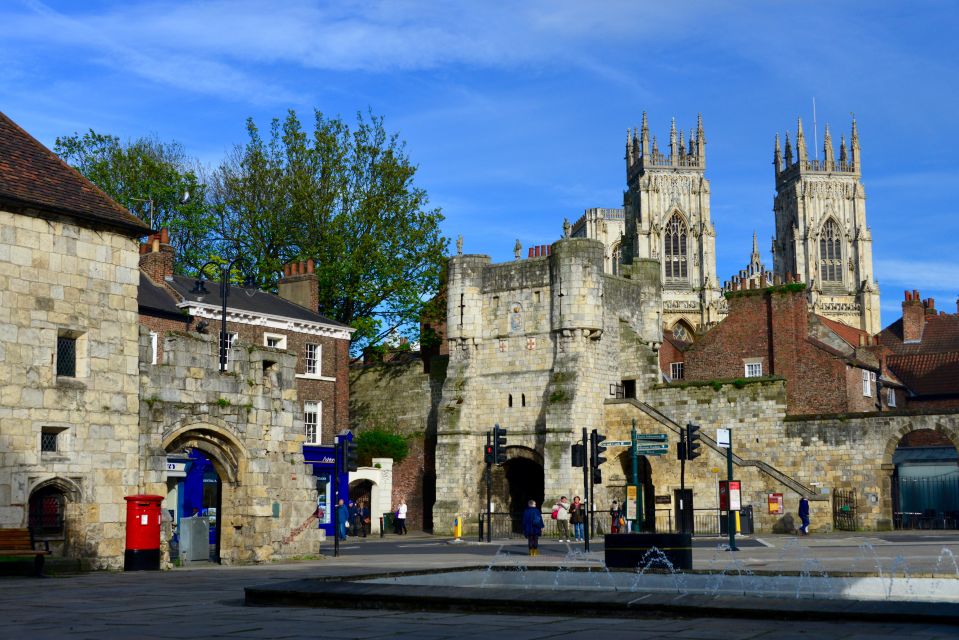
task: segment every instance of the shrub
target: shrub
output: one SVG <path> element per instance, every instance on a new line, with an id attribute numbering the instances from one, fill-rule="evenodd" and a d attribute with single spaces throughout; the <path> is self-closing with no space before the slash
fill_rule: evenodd
<path id="1" fill-rule="evenodd" d="M 381 428 L 373 428 L 359 433 L 355 438 L 358 461 L 361 466 L 370 466 L 374 457 L 392 458 L 394 463 L 398 463 L 408 456 L 408 444 L 404 437 Z"/>

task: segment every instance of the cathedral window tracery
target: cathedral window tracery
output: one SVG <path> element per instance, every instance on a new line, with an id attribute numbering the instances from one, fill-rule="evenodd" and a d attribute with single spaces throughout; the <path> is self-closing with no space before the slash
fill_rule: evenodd
<path id="1" fill-rule="evenodd" d="M 674 213 L 665 228 L 664 243 L 664 255 L 665 275 L 666 281 L 684 281 L 688 278 L 687 249 L 687 241 L 688 231 L 685 223 L 679 213 Z"/>
<path id="2" fill-rule="evenodd" d="M 842 273 L 842 258 L 841 235 L 838 225 L 833 219 L 829 219 L 823 226 L 820 236 L 820 278 L 823 283 L 841 283 L 843 278 Z"/>

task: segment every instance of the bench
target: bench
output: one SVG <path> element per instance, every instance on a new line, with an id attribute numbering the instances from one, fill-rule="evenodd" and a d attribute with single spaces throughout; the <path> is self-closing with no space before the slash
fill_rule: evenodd
<path id="1" fill-rule="evenodd" d="M 34 574 L 41 577 L 46 555 L 50 555 L 49 542 L 44 542 L 45 550 L 36 550 L 31 530 L 27 528 L 19 528 L 17 529 L 0 529 L 0 557 L 25 557 L 34 556 Z"/>

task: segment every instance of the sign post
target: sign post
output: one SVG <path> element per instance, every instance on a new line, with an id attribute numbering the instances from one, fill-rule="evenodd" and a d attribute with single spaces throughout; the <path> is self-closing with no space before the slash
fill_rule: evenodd
<path id="1" fill-rule="evenodd" d="M 733 488 L 733 465 L 731 435 L 731 429 L 719 430 L 720 431 L 726 431 L 725 446 L 727 453 L 727 476 L 728 488 L 730 491 L 728 498 L 727 521 L 727 528 L 729 536 L 729 547 L 730 551 L 738 551 L 735 542 L 735 512 L 733 509 L 733 503 L 731 491 Z M 739 495 L 739 483 L 736 483 L 736 497 L 738 503 Z M 720 442 L 720 435 L 717 431 L 717 442 Z"/>

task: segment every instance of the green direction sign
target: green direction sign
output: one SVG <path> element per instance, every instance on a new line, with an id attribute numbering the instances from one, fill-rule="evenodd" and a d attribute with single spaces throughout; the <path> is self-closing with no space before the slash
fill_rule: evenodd
<path id="1" fill-rule="evenodd" d="M 668 452 L 669 448 L 669 444 L 655 444 L 653 445 L 638 445 L 636 449 L 639 453 Z"/>
<path id="2" fill-rule="evenodd" d="M 667 442 L 667 434 L 661 433 L 655 434 L 636 434 L 637 441 L 644 442 Z"/>
<path id="3" fill-rule="evenodd" d="M 631 446 L 632 442 L 630 441 L 623 441 L 605 440 L 601 442 L 600 441 L 599 446 L 608 447 L 627 447 Z"/>

